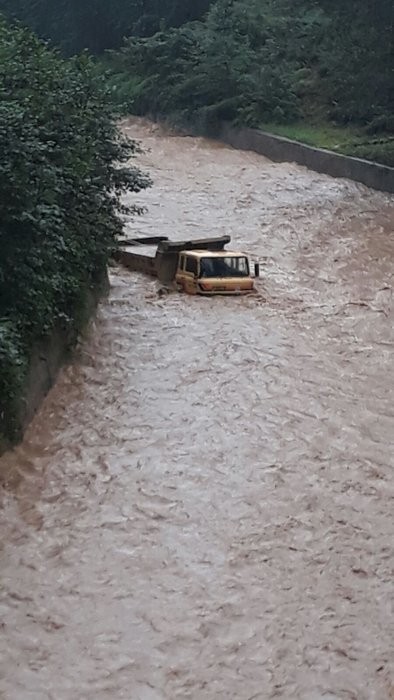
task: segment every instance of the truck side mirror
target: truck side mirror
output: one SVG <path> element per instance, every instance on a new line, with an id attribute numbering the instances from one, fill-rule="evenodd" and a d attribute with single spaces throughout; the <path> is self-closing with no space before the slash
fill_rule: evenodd
<path id="1" fill-rule="evenodd" d="M 254 276 L 257 278 L 259 278 L 260 274 L 260 264 L 256 262 L 255 264 L 254 262 Z"/>

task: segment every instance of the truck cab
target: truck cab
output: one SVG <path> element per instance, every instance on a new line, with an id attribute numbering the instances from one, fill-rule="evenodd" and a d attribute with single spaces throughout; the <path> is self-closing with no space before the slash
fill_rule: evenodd
<path id="1" fill-rule="evenodd" d="M 220 294 L 233 295 L 246 294 L 252 292 L 254 288 L 253 280 L 250 274 L 249 262 L 247 256 L 240 252 L 231 252 L 224 250 L 217 251 L 205 250 L 186 250 L 179 252 L 178 263 L 175 278 L 178 288 L 189 294 L 211 295 Z"/>

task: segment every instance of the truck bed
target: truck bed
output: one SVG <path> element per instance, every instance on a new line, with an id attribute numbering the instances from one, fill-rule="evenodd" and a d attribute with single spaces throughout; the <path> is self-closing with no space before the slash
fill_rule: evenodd
<path id="1" fill-rule="evenodd" d="M 164 284 L 169 284 L 174 280 L 178 262 L 179 253 L 184 250 L 222 250 L 231 240 L 229 235 L 213 238 L 206 238 L 182 241 L 170 241 L 165 237 L 153 237 L 129 239 L 119 241 L 119 247 L 114 256 L 119 263 L 131 270 L 141 272 L 157 278 Z"/>

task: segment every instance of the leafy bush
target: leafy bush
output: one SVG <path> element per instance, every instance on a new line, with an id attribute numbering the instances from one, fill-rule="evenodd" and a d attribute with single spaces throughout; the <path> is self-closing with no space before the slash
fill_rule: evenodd
<path id="1" fill-rule="evenodd" d="M 202 123 L 222 119 L 255 126 L 268 121 L 285 124 L 299 121 L 302 117 L 311 123 L 330 120 L 335 124 L 359 127 L 368 125 L 369 133 L 382 133 L 390 128 L 394 106 L 392 85 L 393 65 L 391 50 L 393 26 L 392 4 L 387 0 L 376 3 L 342 2 L 335 0 L 217 0 L 212 3 L 205 19 L 158 32 L 142 39 L 136 35 L 127 39 L 121 51 L 111 53 L 111 61 L 119 86 L 115 93 L 123 93 L 124 103 L 135 112 L 157 115 L 178 114 L 180 118 Z M 126 80 L 120 76 L 132 76 L 131 92 L 126 100 Z"/>
<path id="2" fill-rule="evenodd" d="M 55 326 L 73 328 L 84 289 L 95 287 L 104 274 L 108 258 L 113 248 L 116 234 L 120 229 L 120 195 L 127 190 L 137 192 L 149 184 L 149 178 L 127 162 L 137 149 L 135 142 L 128 142 L 118 133 L 102 81 L 98 80 L 91 60 L 86 55 L 67 61 L 48 49 L 26 29 L 11 28 L 0 22 L 0 234 L 0 363 L 0 414 L 12 413 L 21 373 L 26 364 L 31 344 Z M 138 214 L 138 207 L 130 209 Z"/>
<path id="3" fill-rule="evenodd" d="M 184 117 L 200 121 L 206 119 L 228 119 L 253 125 L 264 119 L 275 117 L 284 122 L 299 116 L 299 102 L 292 83 L 293 66 L 278 59 L 280 39 L 285 37 L 289 23 L 263 12 L 259 2 L 249 3 L 250 14 L 245 14 L 245 3 L 241 0 L 218 0 L 211 8 L 204 23 L 194 22 L 164 31 L 147 38 L 130 37 L 120 52 L 110 54 L 113 70 L 117 77 L 119 88 L 115 91 L 118 95 L 126 81 L 121 76 L 126 74 L 133 75 L 133 92 L 129 101 L 135 113 L 167 114 L 176 112 Z"/>

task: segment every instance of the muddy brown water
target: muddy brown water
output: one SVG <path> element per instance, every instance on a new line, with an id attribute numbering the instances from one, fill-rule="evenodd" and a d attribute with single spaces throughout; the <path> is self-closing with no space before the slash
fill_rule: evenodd
<path id="1" fill-rule="evenodd" d="M 386 700 L 394 697 L 394 525 L 393 466 L 394 462 L 393 199 L 352 182 L 320 175 L 292 164 L 274 164 L 256 154 L 236 151 L 202 139 L 172 136 L 143 121 L 125 123 L 125 128 L 148 149 L 139 161 L 154 175 L 155 188 L 137 197 L 150 211 L 137 225 L 141 234 L 163 234 L 178 238 L 231 233 L 234 244 L 261 261 L 262 273 L 257 297 L 205 299 L 172 294 L 159 297 L 157 282 L 115 267 L 111 272 L 112 291 L 79 348 L 74 363 L 64 370 L 18 449 L 2 457 L 0 637 L 0 697 L 5 700 L 252 700 Z"/>

